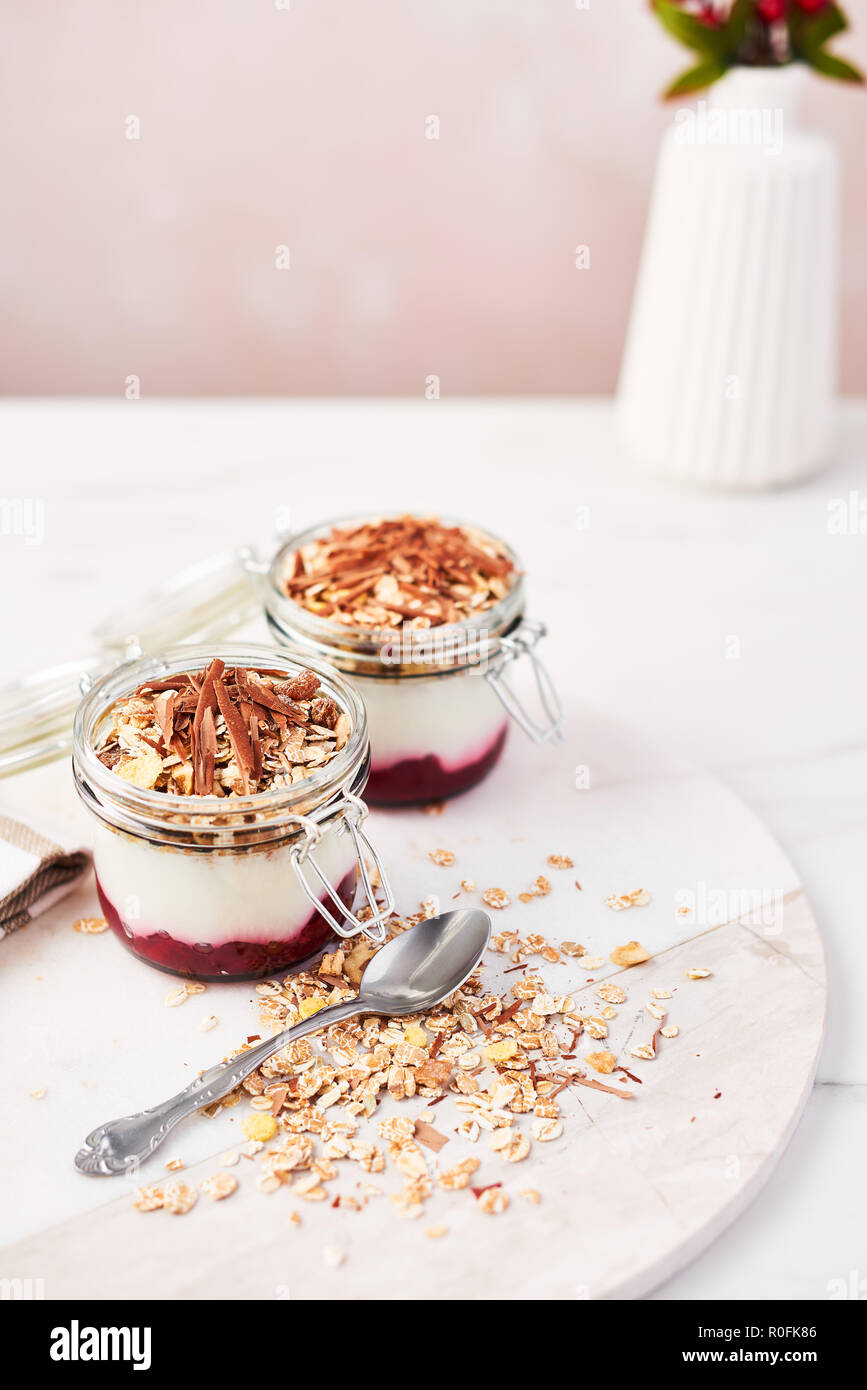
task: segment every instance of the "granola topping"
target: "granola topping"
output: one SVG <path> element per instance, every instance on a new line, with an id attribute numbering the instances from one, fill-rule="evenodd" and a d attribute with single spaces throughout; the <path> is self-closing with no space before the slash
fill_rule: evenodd
<path id="1" fill-rule="evenodd" d="M 390 630 L 428 628 L 460 622 L 495 605 L 510 591 L 518 572 L 503 545 L 477 528 L 444 525 L 438 519 L 404 516 L 334 528 L 325 536 L 302 546 L 292 557 L 284 585 L 287 595 L 313 613 L 345 626 Z"/>
<path id="2" fill-rule="evenodd" d="M 293 785 L 328 763 L 345 746 L 351 730 L 349 715 L 321 693 L 319 678 L 308 669 L 291 678 L 279 671 L 227 666 L 217 657 L 204 669 L 144 683 L 114 707 L 111 725 L 97 754 L 101 762 L 118 776 L 136 786 L 177 795 L 242 796 Z"/>

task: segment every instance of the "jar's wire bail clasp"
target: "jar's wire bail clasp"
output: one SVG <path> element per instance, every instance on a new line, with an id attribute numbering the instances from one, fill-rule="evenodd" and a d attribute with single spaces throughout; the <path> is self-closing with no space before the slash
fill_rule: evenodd
<path id="1" fill-rule="evenodd" d="M 500 640 L 497 661 L 486 671 L 486 678 L 496 693 L 507 712 L 534 742 L 558 741 L 562 739 L 563 708 L 551 675 L 534 649 L 547 630 L 541 622 L 524 620 L 512 634 Z M 545 722 L 540 721 L 532 716 L 503 674 L 506 666 L 526 656 L 531 665 Z"/>
<path id="2" fill-rule="evenodd" d="M 368 813 L 367 805 L 351 792 L 344 792 L 332 812 L 341 832 L 350 834 L 355 849 L 357 868 L 365 900 L 361 907 L 370 909 L 370 916 L 363 919 L 342 901 L 336 887 L 322 869 L 313 852 L 323 836 L 322 826 L 310 818 L 300 815 L 296 819 L 303 834 L 301 840 L 290 852 L 296 875 L 306 895 L 338 936 L 348 938 L 361 933 L 379 945 L 385 941 L 385 923 L 395 911 L 395 899 L 382 860 L 362 827 Z M 381 890 L 381 900 L 376 897 L 374 876 Z M 314 879 L 326 894 L 325 902 L 317 890 Z M 329 901 L 339 913 L 339 917 L 326 905 Z M 305 865 L 312 871 L 312 876 L 305 871 Z"/>

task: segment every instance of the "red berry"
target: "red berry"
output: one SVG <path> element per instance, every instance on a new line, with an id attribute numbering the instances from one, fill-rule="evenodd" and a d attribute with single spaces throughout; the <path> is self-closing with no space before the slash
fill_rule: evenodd
<path id="1" fill-rule="evenodd" d="M 759 0 L 757 7 L 757 11 L 761 19 L 769 24 L 778 22 L 785 17 L 786 4 L 786 0 Z"/>
<path id="2" fill-rule="evenodd" d="M 795 0 L 799 8 L 804 12 L 810 14 L 815 13 L 825 8 L 830 0 Z"/>

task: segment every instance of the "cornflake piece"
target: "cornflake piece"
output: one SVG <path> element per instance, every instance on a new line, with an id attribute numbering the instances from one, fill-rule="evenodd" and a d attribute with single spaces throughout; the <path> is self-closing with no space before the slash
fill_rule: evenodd
<path id="1" fill-rule="evenodd" d="M 303 998 L 299 1003 L 299 1017 L 302 1021 L 310 1018 L 326 1006 L 326 1000 L 313 997 Z"/>
<path id="2" fill-rule="evenodd" d="M 483 902 L 489 907 L 495 910 L 502 910 L 510 905 L 510 899 L 507 893 L 501 888 L 491 888 L 484 891 L 482 898 Z"/>
<path id="3" fill-rule="evenodd" d="M 133 1204 L 136 1210 L 147 1212 L 163 1208 L 164 1203 L 164 1193 L 162 1188 L 158 1186 L 142 1186 L 135 1191 Z"/>
<path id="4" fill-rule="evenodd" d="M 650 893 L 644 889 L 639 889 L 622 895 L 613 895 L 605 900 L 606 906 L 615 911 L 626 910 L 635 907 L 647 905 L 651 901 Z"/>
<path id="5" fill-rule="evenodd" d="M 565 941 L 561 943 L 560 948 L 564 955 L 571 957 L 582 957 L 585 953 L 585 949 L 583 945 L 574 941 Z"/>
<path id="6" fill-rule="evenodd" d="M 712 975 L 711 969 L 694 967 L 685 971 L 686 978 L 693 980 L 708 978 Z"/>
<path id="7" fill-rule="evenodd" d="M 163 1208 L 173 1214 L 185 1214 L 190 1211 L 197 1201 L 197 1193 L 183 1182 L 173 1182 L 165 1185 L 163 1197 Z"/>
<path id="8" fill-rule="evenodd" d="M 676 1025 L 667 1025 L 661 1029 L 661 1035 L 668 1039 L 678 1036 L 679 1032 L 679 1027 Z"/>
<path id="9" fill-rule="evenodd" d="M 101 918 L 85 918 L 79 919 L 73 923 L 73 930 L 78 933 L 85 934 L 101 934 L 108 930 L 108 923 L 105 919 Z"/>
<path id="10" fill-rule="evenodd" d="M 547 863 L 553 867 L 562 870 L 572 869 L 574 866 L 573 862 L 569 856 L 558 854 L 552 854 L 548 856 Z"/>
<path id="11" fill-rule="evenodd" d="M 628 968 L 644 962 L 651 958 L 650 954 L 638 941 L 632 940 L 621 946 L 616 947 L 610 954 L 611 961 L 616 965 L 624 968 Z"/>
<path id="12" fill-rule="evenodd" d="M 601 1051 L 589 1052 L 585 1055 L 584 1059 L 588 1065 L 598 1072 L 605 1074 L 609 1074 L 614 1071 L 616 1064 L 616 1058 L 611 1052 L 605 1050 Z"/>
<path id="13" fill-rule="evenodd" d="M 509 1205 L 509 1198 L 499 1187 L 488 1187 L 479 1192 L 476 1201 L 477 1208 L 486 1214 L 500 1214 L 506 1211 Z"/>
<path id="14" fill-rule="evenodd" d="M 438 848 L 429 852 L 428 856 L 431 861 L 438 866 L 449 867 L 455 863 L 455 856 L 453 852 L 442 848 Z"/>
<path id="15" fill-rule="evenodd" d="M 242 1123 L 242 1129 L 246 1138 L 251 1141 L 262 1143 L 271 1139 L 277 1131 L 277 1121 L 269 1114 L 255 1113 L 245 1117 Z"/>
<path id="16" fill-rule="evenodd" d="M 236 1178 L 231 1174 L 224 1172 L 217 1172 L 204 1179 L 200 1184 L 201 1189 L 211 1200 L 218 1201 L 223 1200 L 236 1190 L 238 1185 Z"/>
<path id="17" fill-rule="evenodd" d="M 497 1063 L 504 1062 L 518 1054 L 518 1043 L 514 1038 L 508 1037 L 498 1042 L 490 1044 L 482 1048 L 482 1054 L 490 1061 Z"/>

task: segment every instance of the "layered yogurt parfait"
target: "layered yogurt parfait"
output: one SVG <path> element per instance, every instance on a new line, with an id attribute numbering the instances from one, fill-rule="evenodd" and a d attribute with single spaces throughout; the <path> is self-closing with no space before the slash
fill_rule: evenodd
<path id="1" fill-rule="evenodd" d="M 329 524 L 295 537 L 283 546 L 271 565 L 266 586 L 266 608 L 272 628 L 282 641 L 326 660 L 349 676 L 362 694 L 369 717 L 372 757 L 367 799 L 380 804 L 433 801 L 459 793 L 480 781 L 500 759 L 512 718 L 537 740 L 553 736 L 559 726 L 559 707 L 553 687 L 533 650 L 545 629 L 525 621 L 523 572 L 509 546 L 474 525 L 404 515 Z M 540 724 L 530 717 L 505 680 L 504 667 L 525 653 L 533 664 L 545 716 Z"/>
<path id="2" fill-rule="evenodd" d="M 360 798 L 370 768 L 365 708 L 355 692 L 332 670 L 303 664 L 264 648 L 182 648 L 127 664 L 97 683 L 82 702 L 76 718 L 73 768 L 79 794 L 95 818 L 94 857 L 100 903 L 110 927 L 131 951 L 161 969 L 205 980 L 255 978 L 297 963 L 322 946 L 334 932 L 344 937 L 364 931 L 378 939 L 392 905 L 384 871 L 361 826 L 367 810 Z M 352 909 L 358 875 L 367 901 L 357 915 Z"/>

